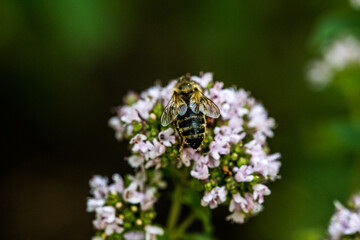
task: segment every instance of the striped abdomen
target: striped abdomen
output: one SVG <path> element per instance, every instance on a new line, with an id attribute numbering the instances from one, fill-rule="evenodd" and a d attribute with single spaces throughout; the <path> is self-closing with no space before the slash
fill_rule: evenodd
<path id="1" fill-rule="evenodd" d="M 194 149 L 198 149 L 201 145 L 205 135 L 206 127 L 206 123 L 204 114 L 200 112 L 200 113 L 197 114 L 192 111 L 190 107 L 188 107 L 187 112 L 182 116 L 178 116 L 176 122 L 176 127 L 181 137 L 185 140 L 185 144 L 193 148 Z"/>

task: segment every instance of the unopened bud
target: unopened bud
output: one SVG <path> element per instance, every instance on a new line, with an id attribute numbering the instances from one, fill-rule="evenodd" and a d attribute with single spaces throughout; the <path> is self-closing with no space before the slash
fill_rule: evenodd
<path id="1" fill-rule="evenodd" d="M 137 212 L 138 211 L 138 207 L 134 205 L 132 205 L 131 208 L 130 208 L 132 212 Z"/>
<path id="2" fill-rule="evenodd" d="M 137 224 L 135 225 L 141 226 L 143 223 L 141 219 L 137 219 L 135 223 Z"/>
<path id="3" fill-rule="evenodd" d="M 153 113 L 152 112 L 149 116 L 149 118 L 151 121 L 155 121 L 156 119 L 156 115 Z"/>

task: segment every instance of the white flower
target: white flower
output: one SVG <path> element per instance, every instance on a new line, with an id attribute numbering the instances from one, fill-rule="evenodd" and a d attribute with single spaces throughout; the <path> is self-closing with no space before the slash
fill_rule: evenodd
<path id="1" fill-rule="evenodd" d="M 360 233 L 360 213 L 354 212 L 352 212 L 343 206 L 338 202 L 335 202 L 336 210 L 336 212 L 331 219 L 331 222 L 328 229 L 331 239 L 334 240 L 341 239 L 339 238 L 343 235 L 350 235 L 356 233 Z"/>
<path id="2" fill-rule="evenodd" d="M 144 153 L 148 151 L 148 147 L 145 141 L 148 138 L 145 135 L 141 134 L 137 134 L 130 140 L 130 144 L 134 144 L 133 148 L 132 149 L 133 152 L 140 152 Z"/>
<path id="3" fill-rule="evenodd" d="M 340 38 L 334 42 L 329 47 L 324 50 L 324 55 L 325 61 L 329 63 L 329 65 L 338 70 L 342 70 L 343 69 L 348 65 L 352 63 L 360 64 L 360 42 L 355 38 L 351 36 L 346 36 Z"/>
<path id="4" fill-rule="evenodd" d="M 101 207 L 105 204 L 105 200 L 103 199 L 97 199 L 91 198 L 87 200 L 87 212 L 92 212 L 96 210 L 97 208 Z"/>
<path id="5" fill-rule="evenodd" d="M 147 99 L 147 98 L 152 102 L 150 103 L 154 103 L 161 98 L 161 86 L 157 85 L 156 85 L 152 87 L 151 87 L 142 93 L 141 96 L 143 99 Z"/>
<path id="6" fill-rule="evenodd" d="M 114 232 L 119 233 L 123 232 L 124 228 L 118 225 L 123 223 L 122 219 L 116 218 L 114 222 L 110 224 L 107 225 L 105 229 L 105 234 L 108 236 L 112 235 Z"/>
<path id="7" fill-rule="evenodd" d="M 163 131 L 158 134 L 158 137 L 160 141 L 164 146 L 171 147 L 171 145 L 175 143 L 175 136 L 171 134 L 175 133 L 173 132 L 175 131 L 171 128 L 169 128 Z"/>
<path id="8" fill-rule="evenodd" d="M 253 215 L 261 211 L 263 207 L 262 206 L 261 204 L 255 201 L 253 195 L 249 193 L 245 193 L 244 196 L 245 199 L 247 203 L 246 204 L 242 210 L 246 213 L 252 213 Z"/>
<path id="9" fill-rule="evenodd" d="M 156 200 L 155 194 L 157 190 L 155 187 L 151 187 L 146 190 L 144 197 L 141 202 L 141 208 L 144 212 L 145 211 L 151 208 L 154 204 Z"/>
<path id="10" fill-rule="evenodd" d="M 200 84 L 201 87 L 206 88 L 211 81 L 213 80 L 213 74 L 211 73 L 204 73 L 201 77 L 195 76 L 191 76 L 191 79 Z"/>
<path id="11" fill-rule="evenodd" d="M 144 232 L 135 231 L 131 231 L 124 234 L 124 236 L 125 240 L 143 240 L 145 239 L 145 235 Z"/>
<path id="12" fill-rule="evenodd" d="M 136 122 L 140 122 L 141 120 L 139 116 L 138 112 L 134 107 L 130 106 L 124 106 L 119 109 L 119 114 L 121 121 L 126 122 L 124 123 L 130 124 L 134 121 Z"/>
<path id="13" fill-rule="evenodd" d="M 197 153 L 196 153 L 194 149 L 190 148 L 186 148 L 184 149 L 183 150 L 180 155 L 180 159 L 183 164 L 188 167 L 190 166 L 190 161 L 193 160 L 195 159 L 193 158 L 197 158 L 201 156 Z"/>
<path id="14" fill-rule="evenodd" d="M 325 87 L 334 77 L 336 73 L 342 71 L 347 67 L 351 65 L 360 66 L 360 41 L 355 37 L 351 35 L 347 35 L 343 36 L 340 36 L 327 46 L 323 50 L 321 58 L 316 60 L 311 61 L 307 69 L 307 77 L 310 83 L 317 89 L 321 89 Z M 359 0 L 351 0 L 351 3 L 359 2 Z"/>
<path id="15" fill-rule="evenodd" d="M 107 223 L 111 223 L 115 221 L 115 208 L 111 206 L 103 206 L 105 207 L 100 207 L 96 209 L 96 212 L 99 217 L 101 217 L 102 220 Z"/>
<path id="16" fill-rule="evenodd" d="M 114 116 L 115 117 L 110 118 L 108 122 L 108 124 L 110 127 L 114 129 L 115 133 L 115 138 L 120 141 L 121 140 L 123 139 L 124 131 L 125 133 L 125 128 L 118 117 Z"/>
<path id="17" fill-rule="evenodd" d="M 155 236 L 159 235 L 163 235 L 164 233 L 163 229 L 159 227 L 150 225 L 146 225 L 145 227 L 146 235 L 146 240 L 155 240 L 158 238 Z"/>
<path id="18" fill-rule="evenodd" d="M 315 60 L 311 62 L 310 62 L 308 66 L 307 73 L 307 78 L 309 82 L 315 89 L 319 89 L 320 90 L 324 88 L 329 83 L 332 78 L 334 74 L 334 72 L 329 64 L 321 60 Z"/>
<path id="19" fill-rule="evenodd" d="M 160 156 L 165 153 L 166 149 L 165 146 L 160 143 L 157 139 L 153 139 L 152 143 L 149 141 L 146 142 L 148 150 L 145 154 L 145 158 L 148 159 L 154 159 Z"/>
<path id="20" fill-rule="evenodd" d="M 221 140 L 234 144 L 236 144 L 245 137 L 245 133 L 240 134 L 241 131 L 243 130 L 241 126 L 239 126 L 236 128 L 232 128 L 229 126 L 222 126 L 220 127 L 215 127 L 214 131 L 215 135 L 215 138 L 213 138 L 217 141 L 221 141 Z"/>
<path id="21" fill-rule="evenodd" d="M 123 192 L 124 188 L 124 183 L 122 177 L 118 174 L 114 174 L 112 177 L 114 183 L 109 186 L 109 191 L 113 193 L 117 193 L 121 194 Z"/>
<path id="22" fill-rule="evenodd" d="M 196 163 L 195 170 L 192 170 L 191 172 L 191 176 L 195 178 L 203 180 L 208 178 L 209 174 L 208 166 L 207 166 L 209 158 L 208 155 L 206 156 L 201 156 L 199 160 Z"/>
<path id="23" fill-rule="evenodd" d="M 136 168 L 140 166 L 144 163 L 144 157 L 137 155 L 133 155 L 127 158 L 128 162 L 131 167 Z"/>
<path id="24" fill-rule="evenodd" d="M 108 179 L 105 177 L 103 177 L 99 175 L 95 175 L 91 180 L 90 178 L 89 184 L 92 189 L 102 188 L 107 187 L 108 183 Z"/>
<path id="25" fill-rule="evenodd" d="M 249 114 L 250 120 L 248 124 L 248 126 L 254 128 L 259 132 L 265 135 L 265 136 L 272 137 L 273 133 L 271 129 L 275 126 L 275 122 L 274 119 L 268 117 L 267 113 L 265 109 L 262 105 L 258 104 L 256 104 L 256 105 L 252 107 Z"/>
<path id="26" fill-rule="evenodd" d="M 225 202 L 227 193 L 225 186 L 219 187 L 218 186 L 214 188 L 209 192 L 205 193 L 205 194 L 203 197 L 201 202 L 202 206 L 208 206 L 212 209 L 216 208 L 218 205 L 224 202 Z"/>
<path id="27" fill-rule="evenodd" d="M 144 119 L 147 120 L 149 117 L 149 112 L 152 110 L 153 106 L 153 102 L 147 98 L 143 100 L 139 100 L 131 107 L 135 108 L 136 112 Z"/>
<path id="28" fill-rule="evenodd" d="M 235 167 L 234 170 L 235 174 L 235 178 L 237 182 L 251 182 L 254 178 L 254 176 L 252 174 L 254 173 L 254 169 L 251 166 L 247 165 L 243 165 L 239 168 Z"/>
<path id="29" fill-rule="evenodd" d="M 263 149 L 261 144 L 257 140 L 253 140 L 251 141 L 245 145 L 246 150 L 246 154 L 247 153 L 251 155 L 250 161 L 253 167 L 255 173 L 256 172 L 261 174 L 266 178 L 270 178 L 271 180 L 275 180 L 278 176 L 279 169 L 281 165 L 281 163 L 277 160 L 282 156 L 278 153 L 277 153 L 270 155 L 266 155 L 266 154 Z"/>
<path id="30" fill-rule="evenodd" d="M 241 193 L 237 193 L 232 196 L 232 200 L 230 201 L 229 210 L 231 212 L 237 211 L 241 211 L 241 210 L 245 209 L 248 203 L 245 198 L 244 198 L 239 194 Z"/>
<path id="31" fill-rule="evenodd" d="M 244 223 L 245 219 L 246 219 L 246 215 L 243 212 L 239 211 L 234 211 L 234 212 L 226 217 L 226 221 L 227 220 L 237 223 Z"/>
<path id="32" fill-rule="evenodd" d="M 133 182 L 124 190 L 123 195 L 124 200 L 130 203 L 135 204 L 139 203 L 143 200 L 144 196 L 144 194 L 143 193 L 136 190 L 138 186 L 139 185 L 135 182 Z"/>
<path id="33" fill-rule="evenodd" d="M 219 140 L 215 141 L 217 140 L 212 141 L 210 145 L 210 154 L 214 159 L 219 160 L 220 158 L 220 154 L 229 154 L 230 150 L 230 146 L 228 142 L 226 140 L 220 139 Z"/>
<path id="34" fill-rule="evenodd" d="M 157 169 L 161 168 L 161 159 L 157 157 L 157 158 L 152 159 L 146 162 L 148 163 L 145 164 L 145 168 L 147 169 L 151 167 L 154 167 L 155 165 L 155 169 Z"/>
<path id="35" fill-rule="evenodd" d="M 95 229 L 98 230 L 104 230 L 107 225 L 107 223 L 106 222 L 102 220 L 101 216 L 97 216 L 92 222 Z"/>
<path id="36" fill-rule="evenodd" d="M 253 192 L 254 190 L 253 196 L 255 201 L 257 198 L 259 203 L 263 203 L 264 199 L 264 196 L 270 195 L 271 192 L 269 188 L 266 186 L 262 184 L 257 184 L 253 186 Z"/>
<path id="37" fill-rule="evenodd" d="M 96 199 L 101 199 L 106 197 L 108 192 L 108 179 L 104 177 L 97 175 L 96 175 L 89 181 L 90 189 L 91 187 L 90 193 L 93 194 Z"/>
<path id="38" fill-rule="evenodd" d="M 162 104 L 164 108 L 169 101 L 173 93 L 174 88 L 177 82 L 177 80 L 173 80 L 169 82 L 168 85 L 163 88 L 162 87 L 161 94 L 161 99 L 163 100 L 162 103 Z"/>

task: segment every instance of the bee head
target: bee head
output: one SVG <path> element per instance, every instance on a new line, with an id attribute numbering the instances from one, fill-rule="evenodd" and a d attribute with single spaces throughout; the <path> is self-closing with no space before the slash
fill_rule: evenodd
<path id="1" fill-rule="evenodd" d="M 184 76 L 180 77 L 176 86 L 176 90 L 177 89 L 181 92 L 187 92 L 191 90 L 192 90 L 198 86 L 198 84 L 192 80 L 190 75 L 189 73 Z"/>

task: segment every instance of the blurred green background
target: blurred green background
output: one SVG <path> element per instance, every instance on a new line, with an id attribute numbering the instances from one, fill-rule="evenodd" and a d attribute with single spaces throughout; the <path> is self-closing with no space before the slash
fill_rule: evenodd
<path id="1" fill-rule="evenodd" d="M 224 208 L 212 212 L 217 239 L 271 240 L 294 239 L 304 240 L 317 239 L 325 235 L 329 220 L 334 211 L 333 202 L 336 198 L 343 202 L 360 187 L 360 118 L 356 102 L 360 103 L 360 92 L 351 95 L 352 107 L 350 107 L 346 90 L 359 83 L 359 69 L 348 72 L 355 79 L 342 88 L 342 79 L 320 91 L 312 91 L 305 79 L 305 66 L 310 59 L 319 54 L 322 44 L 341 29 L 355 30 L 360 27 L 359 12 L 351 8 L 347 0 L 312 0 L 294 1 L 282 0 L 206 1 L 84 1 L 18 1 L 3 0 L 0 4 L 0 44 L 1 94 L 3 110 L 2 138 L 3 142 L 1 176 L 1 239 L 89 239 L 93 234 L 91 222 L 94 216 L 85 212 L 88 181 L 92 174 L 110 175 L 115 172 L 125 174 L 131 171 L 123 159 L 127 154 L 126 143 L 118 143 L 107 123 L 113 106 L 120 104 L 125 93 L 129 90 L 143 91 L 159 79 L 165 82 L 188 72 L 198 74 L 201 70 L 215 73 L 215 80 L 224 81 L 227 87 L 234 85 L 248 90 L 263 103 L 278 125 L 270 145 L 272 152 L 282 152 L 281 180 L 271 184 L 272 195 L 266 198 L 264 212 L 242 225 L 231 224 L 224 220 L 228 210 Z M 158 205 L 159 212 L 167 212 Z"/>

